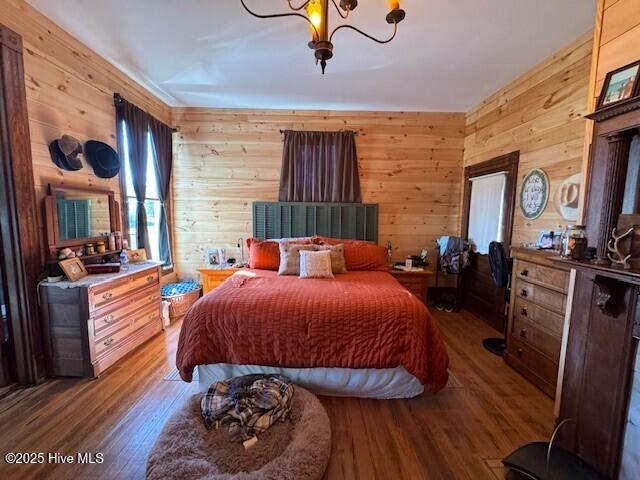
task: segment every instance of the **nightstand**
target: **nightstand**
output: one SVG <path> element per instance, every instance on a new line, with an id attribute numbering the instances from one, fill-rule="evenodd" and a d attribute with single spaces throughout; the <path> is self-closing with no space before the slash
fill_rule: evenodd
<path id="1" fill-rule="evenodd" d="M 241 269 L 237 268 L 227 267 L 221 267 L 219 268 L 201 268 L 197 270 L 200 272 L 203 289 L 203 294 L 205 295 L 212 290 L 220 285 L 228 278 Z"/>
<path id="2" fill-rule="evenodd" d="M 402 285 L 424 303 L 426 304 L 429 279 L 433 273 L 429 270 L 413 271 L 407 271 L 407 272 L 399 270 L 391 269 L 389 273 L 395 277 Z"/>

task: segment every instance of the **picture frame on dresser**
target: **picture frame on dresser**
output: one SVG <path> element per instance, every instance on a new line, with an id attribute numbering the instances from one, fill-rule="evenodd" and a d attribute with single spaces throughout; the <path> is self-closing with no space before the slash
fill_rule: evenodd
<path id="1" fill-rule="evenodd" d="M 72 258 L 60 261 L 59 264 L 61 268 L 70 282 L 75 282 L 87 276 L 88 273 L 83 263 L 79 257 Z"/>

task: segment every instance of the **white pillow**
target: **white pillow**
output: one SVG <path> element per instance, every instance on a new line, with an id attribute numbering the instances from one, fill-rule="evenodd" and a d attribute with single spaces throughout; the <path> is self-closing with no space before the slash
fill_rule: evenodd
<path id="1" fill-rule="evenodd" d="M 310 251 L 300 250 L 300 279 L 311 278 L 334 278 L 332 271 L 331 256 L 331 252 L 327 250 L 323 251 Z"/>

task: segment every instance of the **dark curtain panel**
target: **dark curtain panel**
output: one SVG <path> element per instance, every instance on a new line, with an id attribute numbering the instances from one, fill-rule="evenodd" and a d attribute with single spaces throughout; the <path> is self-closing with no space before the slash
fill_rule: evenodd
<path id="1" fill-rule="evenodd" d="M 362 201 L 354 132 L 321 132 L 285 131 L 283 158 L 279 196 L 279 201 L 288 202 L 329 202 L 358 203 Z"/>
<path id="2" fill-rule="evenodd" d="M 166 207 L 166 203 L 169 193 L 172 168 L 172 128 L 152 117 L 149 123 L 156 164 L 158 183 L 158 192 L 161 204 L 160 214 L 159 239 L 160 244 L 159 248 L 161 261 L 168 267 L 172 262 L 171 255 L 168 218 Z"/>
<path id="3" fill-rule="evenodd" d="M 144 248 L 147 252 L 147 257 L 151 258 L 148 241 L 147 223 L 145 206 L 147 162 L 147 136 L 149 129 L 149 115 L 139 108 L 120 97 L 116 102 L 117 120 L 119 126 L 124 121 L 128 139 L 128 156 L 131 167 L 131 175 L 137 201 L 137 248 Z"/>

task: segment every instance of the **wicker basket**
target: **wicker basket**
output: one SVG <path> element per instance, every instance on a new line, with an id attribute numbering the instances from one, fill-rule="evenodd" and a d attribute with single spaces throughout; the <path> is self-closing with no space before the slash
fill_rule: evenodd
<path id="1" fill-rule="evenodd" d="M 163 300 L 169 302 L 169 314 L 171 323 L 183 317 L 191 306 L 199 299 L 201 291 L 200 289 L 185 293 L 166 297 L 163 297 Z"/>

